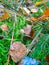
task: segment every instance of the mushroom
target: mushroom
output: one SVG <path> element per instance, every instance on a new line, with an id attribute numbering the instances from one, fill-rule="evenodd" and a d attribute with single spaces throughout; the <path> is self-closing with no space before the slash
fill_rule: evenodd
<path id="1" fill-rule="evenodd" d="M 31 25 L 27 25 L 24 29 L 26 35 L 29 35 L 31 31 Z"/>
<path id="2" fill-rule="evenodd" d="M 31 38 L 29 39 L 33 39 L 34 35 L 34 31 L 31 26 L 32 25 L 26 25 L 28 26 L 24 27 L 24 29 L 21 29 L 20 32 L 21 34 L 25 34 L 25 36 Z"/>
<path id="3" fill-rule="evenodd" d="M 24 29 L 21 29 L 20 32 L 22 34 L 26 33 L 25 32 Z"/>
<path id="4" fill-rule="evenodd" d="M 29 38 L 33 39 L 34 34 L 34 30 L 32 29 L 31 25 L 27 25 L 24 29 L 25 33 L 25 36 L 29 37 Z"/>
<path id="5" fill-rule="evenodd" d="M 27 49 L 23 43 L 19 42 L 13 42 L 13 44 L 11 44 L 10 48 L 10 52 L 9 53 L 13 61 L 17 63 L 17 62 L 23 58 L 23 55 L 24 57 L 27 51 Z"/>

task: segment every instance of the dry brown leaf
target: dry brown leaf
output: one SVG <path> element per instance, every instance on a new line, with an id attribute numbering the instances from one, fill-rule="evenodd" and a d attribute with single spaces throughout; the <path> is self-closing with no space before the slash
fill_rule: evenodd
<path id="1" fill-rule="evenodd" d="M 8 26 L 5 24 L 1 25 L 0 27 L 2 30 L 3 31 L 8 31 Z"/>
<path id="2" fill-rule="evenodd" d="M 48 19 L 46 18 L 49 17 L 49 8 L 47 6 L 46 8 L 43 12 L 43 15 L 42 16 L 37 18 L 31 17 L 32 22 L 33 21 L 42 20 Z"/>
<path id="3" fill-rule="evenodd" d="M 47 0 L 42 0 L 40 1 L 39 1 L 35 3 L 37 6 L 43 4 L 41 3 L 46 4 Z"/>
<path id="4" fill-rule="evenodd" d="M 47 56 L 46 59 L 47 62 L 49 62 L 49 56 Z"/>
<path id="5" fill-rule="evenodd" d="M 49 8 L 47 6 L 45 10 L 44 9 L 44 13 L 43 16 L 44 14 L 47 18 L 49 15 Z"/>
<path id="6" fill-rule="evenodd" d="M 39 19 L 37 18 L 31 17 L 31 19 L 29 20 L 33 21 L 37 21 Z"/>
<path id="7" fill-rule="evenodd" d="M 6 19 L 10 17 L 7 11 L 5 11 L 1 18 L 2 20 Z"/>
<path id="8" fill-rule="evenodd" d="M 42 16 L 37 19 L 39 20 L 45 20 L 48 16 L 49 18 L 49 8 L 47 6 L 46 9 L 42 12 L 44 12 Z"/>
<path id="9" fill-rule="evenodd" d="M 27 6 L 32 4 L 32 1 L 30 0 L 26 0 L 25 5 L 27 5 Z"/>
<path id="10" fill-rule="evenodd" d="M 32 11 L 30 12 L 34 12 L 32 13 L 39 11 L 35 8 L 30 10 Z"/>
<path id="11" fill-rule="evenodd" d="M 27 8 L 23 7 L 23 8 L 28 15 L 30 12 Z"/>
<path id="12" fill-rule="evenodd" d="M 23 58 L 23 55 L 24 57 L 27 51 L 27 49 L 23 43 L 19 42 L 14 42 L 10 47 L 10 52 L 9 53 L 13 61 L 17 63 L 17 62 Z"/>
<path id="13" fill-rule="evenodd" d="M 21 7 L 19 8 L 25 12 L 23 13 L 26 17 L 30 12 L 29 9 L 28 9 L 25 7 Z"/>

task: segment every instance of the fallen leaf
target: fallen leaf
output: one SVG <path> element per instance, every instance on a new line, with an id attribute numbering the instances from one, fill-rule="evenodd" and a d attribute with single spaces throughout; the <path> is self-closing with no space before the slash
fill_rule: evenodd
<path id="1" fill-rule="evenodd" d="M 46 8 L 43 12 L 42 16 L 37 18 L 33 17 L 31 17 L 32 22 L 33 21 L 42 20 L 48 19 L 46 18 L 49 17 L 49 8 L 47 6 Z"/>
<path id="2" fill-rule="evenodd" d="M 49 8 L 47 6 L 46 8 L 43 12 L 43 15 L 42 16 L 37 19 L 39 20 L 45 20 L 48 16 L 49 18 Z"/>
<path id="3" fill-rule="evenodd" d="M 25 7 L 20 7 L 20 9 L 25 11 L 27 15 L 28 14 L 31 12 Z"/>
<path id="4" fill-rule="evenodd" d="M 3 31 L 8 31 L 8 28 L 6 24 L 1 25 L 0 27 L 2 30 Z"/>
<path id="5" fill-rule="evenodd" d="M 27 6 L 32 4 L 32 1 L 30 0 L 26 0 L 25 5 Z"/>
<path id="6" fill-rule="evenodd" d="M 26 12 L 28 14 L 31 12 L 26 8 L 24 6 L 23 8 Z"/>
<path id="7" fill-rule="evenodd" d="M 10 17 L 7 11 L 5 11 L 1 18 L 2 20 L 6 19 Z"/>
<path id="8" fill-rule="evenodd" d="M 49 15 L 49 8 L 47 6 L 45 10 L 44 9 L 44 14 L 42 15 L 46 15 L 47 18 Z"/>
<path id="9" fill-rule="evenodd" d="M 4 6 L 2 5 L 0 5 L 0 8 L 4 8 Z"/>
<path id="10" fill-rule="evenodd" d="M 10 52 L 9 53 L 13 61 L 17 63 L 17 62 L 23 58 L 23 55 L 24 57 L 27 51 L 27 49 L 23 43 L 19 42 L 14 42 L 10 47 Z"/>
<path id="11" fill-rule="evenodd" d="M 30 11 L 33 12 L 33 13 L 39 11 L 35 8 Z"/>
<path id="12" fill-rule="evenodd" d="M 49 62 L 49 56 L 47 56 L 46 59 L 47 62 Z"/>
<path id="13" fill-rule="evenodd" d="M 35 3 L 37 6 L 42 4 L 42 1 L 38 2 Z"/>
<path id="14" fill-rule="evenodd" d="M 37 21 L 39 19 L 37 18 L 31 17 L 31 19 L 29 20 L 33 21 Z"/>

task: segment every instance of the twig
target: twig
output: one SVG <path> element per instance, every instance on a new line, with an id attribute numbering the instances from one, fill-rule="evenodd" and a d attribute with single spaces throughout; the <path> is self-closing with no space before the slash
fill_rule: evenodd
<path id="1" fill-rule="evenodd" d="M 14 34 L 14 32 L 16 20 L 16 16 L 15 14 L 15 18 L 14 21 L 15 19 L 13 26 L 12 38 L 11 41 L 10 46 L 12 44 L 14 39 L 13 40 Z M 8 55 L 8 56 L 7 64 L 5 65 L 9 65 L 9 61 L 10 55 Z M 9 51 L 10 51 L 10 50 L 9 49 Z"/>
<path id="2" fill-rule="evenodd" d="M 9 60 L 10 56 L 8 54 L 8 57 L 6 65 L 9 65 Z"/>
<path id="3" fill-rule="evenodd" d="M 29 49 L 27 50 L 31 50 L 34 45 L 35 45 L 35 41 L 38 37 L 43 29 L 44 28 L 41 28 L 38 33 L 29 45 L 28 48 Z M 27 55 L 29 52 L 30 51 L 28 51 Z"/>

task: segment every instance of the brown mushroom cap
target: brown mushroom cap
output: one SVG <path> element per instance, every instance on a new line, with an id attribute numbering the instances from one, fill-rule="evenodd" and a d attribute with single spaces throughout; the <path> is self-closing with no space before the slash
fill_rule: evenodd
<path id="1" fill-rule="evenodd" d="M 26 35 L 29 35 L 31 31 L 31 25 L 27 25 L 24 29 Z"/>
<path id="2" fill-rule="evenodd" d="M 25 34 L 25 36 L 31 39 L 35 38 L 34 37 L 34 33 L 36 32 L 32 29 L 31 25 L 27 25 L 25 28 L 20 30 L 21 35 L 22 34 Z"/>
<path id="3" fill-rule="evenodd" d="M 23 58 L 23 55 L 24 57 L 27 51 L 27 47 L 26 49 L 25 45 L 20 42 L 14 42 L 10 47 L 10 52 L 9 53 L 11 57 L 14 62 L 17 62 Z"/>
<path id="4" fill-rule="evenodd" d="M 34 36 L 34 31 L 31 26 L 32 25 L 28 25 L 24 28 L 25 34 L 25 36 L 30 37 L 32 40 Z"/>

